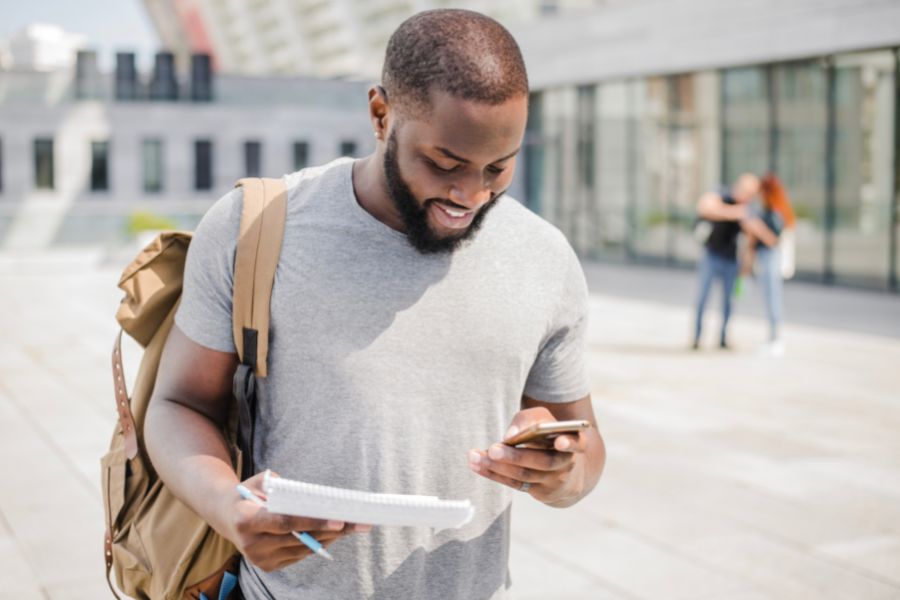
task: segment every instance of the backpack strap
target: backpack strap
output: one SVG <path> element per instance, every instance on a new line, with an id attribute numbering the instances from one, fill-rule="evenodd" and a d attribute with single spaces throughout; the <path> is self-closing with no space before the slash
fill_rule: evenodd
<path id="1" fill-rule="evenodd" d="M 253 454 L 257 397 L 256 392 L 257 377 L 266 377 L 268 348 L 270 300 L 285 227 L 287 194 L 283 180 L 246 178 L 240 180 L 237 185 L 243 187 L 243 208 L 234 266 L 233 313 L 233 335 L 240 362 L 233 378 L 233 389 L 237 411 L 237 445 L 243 453 L 241 464 L 241 478 L 245 479 L 256 473 Z"/>
<path id="2" fill-rule="evenodd" d="M 283 179 L 242 178 L 235 187 L 243 187 L 243 207 L 234 268 L 233 311 L 233 334 L 238 355 L 242 363 L 254 367 L 256 376 L 266 378 L 269 325 L 269 308 L 275 273 L 281 249 L 286 216 L 287 193 Z"/>

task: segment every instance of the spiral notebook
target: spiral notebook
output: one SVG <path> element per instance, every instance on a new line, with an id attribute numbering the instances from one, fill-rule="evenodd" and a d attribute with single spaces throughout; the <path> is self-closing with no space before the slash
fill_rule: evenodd
<path id="1" fill-rule="evenodd" d="M 437 529 L 459 528 L 469 522 L 474 514 L 474 508 L 469 500 L 444 500 L 431 496 L 374 493 L 307 483 L 273 476 L 266 473 L 263 486 L 267 499 L 268 511 L 275 513 L 364 524 L 421 527 L 431 527 Z"/>

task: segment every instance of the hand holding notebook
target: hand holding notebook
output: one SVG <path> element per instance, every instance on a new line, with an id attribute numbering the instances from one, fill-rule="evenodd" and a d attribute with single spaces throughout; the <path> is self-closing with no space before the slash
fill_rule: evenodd
<path id="1" fill-rule="evenodd" d="M 469 500 L 442 500 L 436 497 L 428 496 L 374 493 L 333 487 L 295 481 L 271 475 L 267 472 L 263 484 L 269 511 L 275 513 L 366 524 L 423 527 L 432 527 L 437 529 L 458 528 L 469 522 L 474 514 L 474 508 Z"/>

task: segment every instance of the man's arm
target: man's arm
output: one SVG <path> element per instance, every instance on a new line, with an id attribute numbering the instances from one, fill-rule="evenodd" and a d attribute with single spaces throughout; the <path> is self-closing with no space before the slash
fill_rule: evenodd
<path id="1" fill-rule="evenodd" d="M 778 245 L 778 237 L 766 224 L 761 218 L 752 218 L 741 221 L 741 228 L 748 236 L 758 240 L 768 247 L 772 247 Z"/>
<path id="2" fill-rule="evenodd" d="M 235 354 L 211 350 L 193 342 L 175 325 L 169 335 L 162 356 L 153 395 L 149 405 L 144 427 L 147 449 L 154 467 L 169 489 L 222 535 L 228 539 L 254 564 L 267 571 L 275 570 L 307 557 L 312 553 L 291 535 L 291 531 L 308 531 L 326 546 L 350 531 L 365 531 L 368 527 L 341 523 L 328 523 L 318 520 L 270 514 L 252 502 L 241 499 L 235 490 L 240 478 L 234 472 L 228 445 L 223 433 L 232 397 L 232 379 L 238 362 Z M 262 497 L 261 473 L 247 480 L 244 484 Z"/>
<path id="3" fill-rule="evenodd" d="M 238 362 L 235 354 L 215 351 L 196 344 L 174 324 L 164 348 L 152 397 L 147 412 L 145 427 L 145 442 L 154 468 L 169 488 L 218 531 L 228 537 L 232 525 L 224 520 L 223 500 L 232 496 L 239 479 L 234 471 L 228 445 L 223 434 L 231 398 L 232 378 Z"/>
<path id="4" fill-rule="evenodd" d="M 711 221 L 740 221 L 746 217 L 746 207 L 742 205 L 730 204 L 726 204 L 718 194 L 709 192 L 701 196 L 697 204 L 697 214 L 702 218 Z"/>
<path id="5" fill-rule="evenodd" d="M 601 475 L 605 462 L 605 446 L 596 423 L 590 395 L 576 401 L 565 403 L 550 403 L 537 400 L 525 396 L 522 400 L 523 410 L 517 413 L 505 438 L 509 438 L 517 432 L 539 422 L 569 420 L 587 420 L 593 425 L 589 430 L 560 436 L 556 439 L 552 450 L 512 448 L 499 443 L 492 446 L 485 452 L 475 452 L 479 457 L 478 462 L 472 464 L 473 470 L 488 478 L 516 489 L 521 489 L 524 482 L 531 483 L 529 493 L 535 498 L 550 506 L 561 508 L 575 504 L 593 490 Z"/>

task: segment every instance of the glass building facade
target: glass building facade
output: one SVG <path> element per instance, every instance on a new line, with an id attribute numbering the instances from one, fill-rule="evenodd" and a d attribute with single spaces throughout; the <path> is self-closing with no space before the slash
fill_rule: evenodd
<path id="1" fill-rule="evenodd" d="M 741 172 L 776 173 L 786 185 L 797 216 L 796 242 L 798 278 L 897 290 L 900 261 L 898 211 L 900 200 L 900 125 L 897 112 L 900 105 L 900 53 L 894 48 L 681 74 L 602 81 L 588 85 L 548 88 L 533 93 L 524 150 L 524 179 L 525 203 L 562 229 L 582 257 L 619 259 L 679 265 L 694 264 L 702 247 L 693 235 L 696 201 L 702 193 L 729 185 Z"/>

